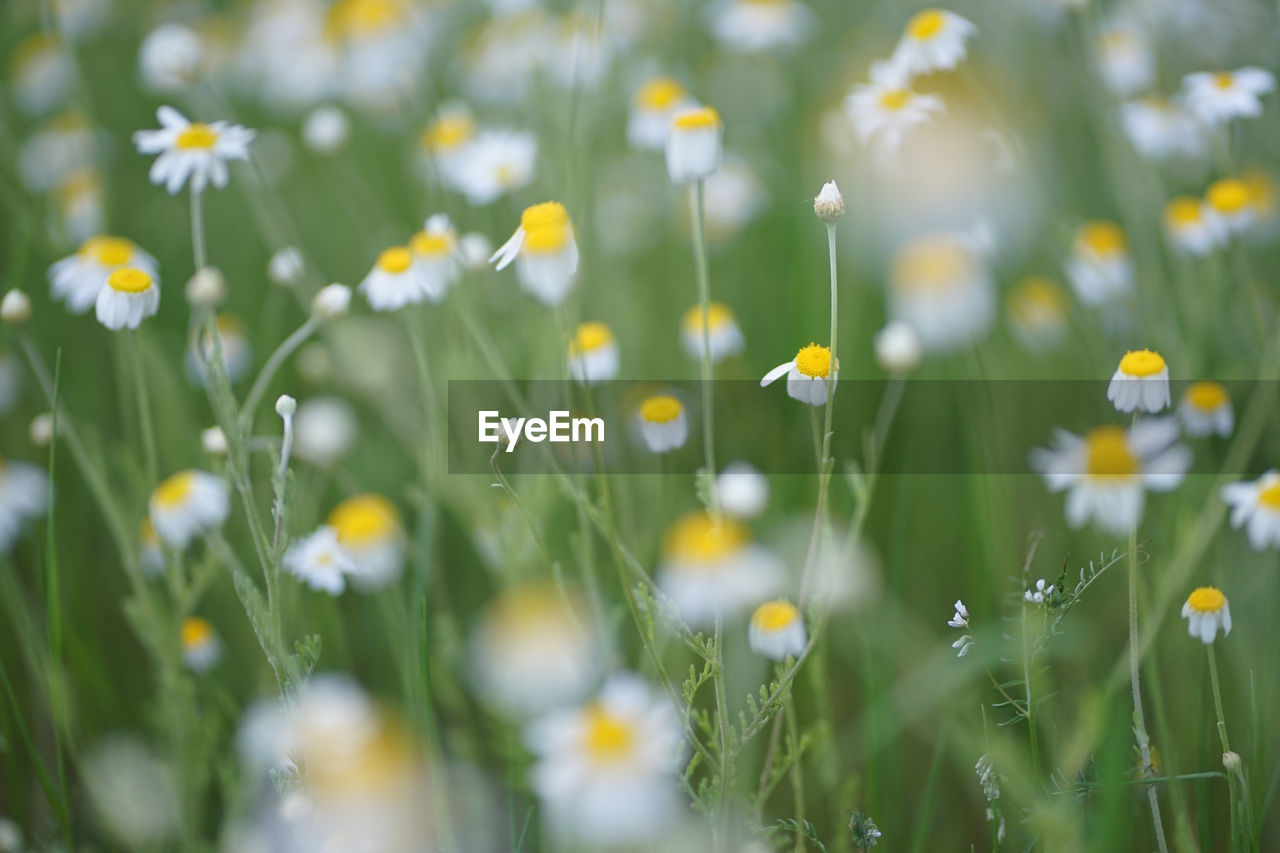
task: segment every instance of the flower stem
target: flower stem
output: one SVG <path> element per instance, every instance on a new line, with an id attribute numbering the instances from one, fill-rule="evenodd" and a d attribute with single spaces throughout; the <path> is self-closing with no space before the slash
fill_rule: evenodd
<path id="1" fill-rule="evenodd" d="M 148 390 L 138 345 L 138 331 L 131 330 L 126 333 L 127 345 L 136 392 L 136 399 L 141 432 L 147 482 L 154 485 L 158 479 L 158 468 L 156 442 Z"/>
<path id="2" fill-rule="evenodd" d="M 717 614 L 715 625 L 715 652 L 713 681 L 718 724 L 720 769 L 718 814 L 721 831 L 716 834 L 716 850 L 723 850 L 729 823 L 727 811 L 729 798 L 728 790 L 732 777 L 731 766 L 732 760 L 728 746 L 728 732 L 729 720 L 724 671 L 723 636 L 723 618 Z"/>
<path id="3" fill-rule="evenodd" d="M 190 194 L 190 220 L 192 236 L 193 258 L 196 272 L 204 268 L 207 262 L 203 215 L 202 192 L 194 190 Z"/>
<path id="4" fill-rule="evenodd" d="M 1224 753 L 1230 751 L 1219 681 L 1214 645 L 1211 643 L 1206 646 L 1212 690 L 1215 706 L 1218 731 Z"/>
<path id="5" fill-rule="evenodd" d="M 1141 698 L 1140 679 L 1140 659 L 1141 653 L 1139 645 L 1137 599 L 1138 571 L 1137 560 L 1137 535 L 1136 526 L 1130 529 L 1129 544 L 1129 641 L 1130 675 L 1134 710 L 1133 717 L 1135 735 L 1141 754 L 1143 775 L 1150 775 L 1152 771 L 1150 745 Z M 1167 853 L 1168 849 L 1164 833 L 1156 789 L 1148 784 L 1146 791 L 1159 853 Z"/>
<path id="6" fill-rule="evenodd" d="M 710 344 L 710 297 L 709 268 L 705 240 L 705 184 L 700 179 L 694 186 L 691 195 L 693 223 L 693 242 L 699 302 L 701 309 L 702 332 L 701 375 L 702 420 L 705 467 L 709 476 L 714 476 L 717 471 L 714 452 L 713 375 Z M 714 513 L 716 498 L 713 489 L 709 498 Z"/>
<path id="7" fill-rule="evenodd" d="M 1023 604 L 1021 608 L 1021 624 L 1023 663 L 1023 672 L 1025 691 L 1025 714 L 1028 726 L 1028 734 L 1033 774 L 1037 783 L 1041 781 L 1041 771 L 1038 740 L 1036 730 L 1034 712 L 1035 702 L 1033 696 L 1032 680 L 1033 668 L 1033 654 L 1027 643 L 1027 605 Z"/>
<path id="8" fill-rule="evenodd" d="M 254 412 L 275 374 L 286 359 L 304 343 L 318 327 L 318 321 L 313 317 L 309 317 L 302 325 L 280 344 L 267 360 L 246 397 L 241 409 L 241 417 L 249 427 Z"/>

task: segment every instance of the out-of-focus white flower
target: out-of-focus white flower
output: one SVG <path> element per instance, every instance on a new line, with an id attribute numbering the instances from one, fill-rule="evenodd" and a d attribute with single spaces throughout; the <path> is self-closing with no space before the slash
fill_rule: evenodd
<path id="1" fill-rule="evenodd" d="M 672 118 L 665 145 L 667 169 L 672 182 L 679 185 L 705 180 L 713 175 L 719 167 L 722 151 L 723 124 L 717 111 L 710 107 L 693 107 L 677 111 Z"/>
<path id="2" fill-rule="evenodd" d="M 532 182 L 537 158 L 537 140 L 533 133 L 525 131 L 499 130 L 484 130 L 476 135 L 450 171 L 452 187 L 464 194 L 471 205 L 482 206 L 525 188 Z"/>
<path id="3" fill-rule="evenodd" d="M 1229 393 L 1220 383 L 1209 381 L 1198 381 L 1189 385 L 1182 396 L 1177 410 L 1186 434 L 1193 437 L 1216 435 L 1223 437 L 1229 436 L 1234 428 L 1234 414 Z"/>
<path id="4" fill-rule="evenodd" d="M 919 75 L 941 70 L 952 70 L 965 58 L 968 40 L 977 34 L 977 27 L 966 19 L 954 13 L 939 9 L 927 9 L 916 14 L 909 21 L 892 57 L 892 63 L 909 75 Z"/>
<path id="5" fill-rule="evenodd" d="M 211 266 L 205 266 L 194 273 L 187 283 L 184 292 L 188 304 L 195 308 L 215 308 L 225 300 L 227 291 L 226 281 L 220 270 Z"/>
<path id="6" fill-rule="evenodd" d="M 932 121 L 933 117 L 945 111 L 944 101 L 938 96 L 931 94 L 919 94 L 911 89 L 911 80 L 900 67 L 889 63 L 877 62 L 872 64 L 870 71 L 870 82 L 855 86 L 844 102 L 847 113 L 861 142 L 883 153 L 896 152 L 909 130 Z"/>
<path id="7" fill-rule="evenodd" d="M 1050 599 L 1054 592 L 1055 588 L 1054 584 L 1047 584 L 1044 578 L 1037 580 L 1035 586 L 1024 591 L 1023 601 L 1028 603 L 1043 604 Z"/>
<path id="8" fill-rule="evenodd" d="M 0 320 L 11 326 L 20 326 L 25 324 L 31 316 L 31 306 L 30 299 L 24 291 L 15 288 L 6 292 L 0 302 Z"/>
<path id="9" fill-rule="evenodd" d="M 36 447 L 44 448 L 51 444 L 54 434 L 54 424 L 52 414 L 48 412 L 42 412 L 34 417 L 28 426 L 28 437 Z"/>
<path id="10" fill-rule="evenodd" d="M 54 6 L 57 18 L 58 31 L 73 42 L 85 39 L 101 30 L 112 10 L 114 0 L 59 0 Z"/>
<path id="11" fill-rule="evenodd" d="M 574 283 L 578 267 L 579 255 L 572 222 L 564 206 L 556 202 L 545 202 L 526 208 L 522 213 L 520 225 L 509 239 L 489 258 L 499 271 L 515 261 L 517 275 L 522 287 L 548 306 L 559 305 L 567 296 Z"/>
<path id="12" fill-rule="evenodd" d="M 0 553 L 10 553 L 25 523 L 47 515 L 50 486 L 47 474 L 44 469 L 28 463 L 9 460 L 0 460 Z"/>
<path id="13" fill-rule="evenodd" d="M 947 623 L 948 626 L 955 628 L 969 628 L 969 612 L 962 600 L 957 599 L 954 605 L 954 613 L 951 619 Z"/>
<path id="14" fill-rule="evenodd" d="M 1164 212 L 1164 228 L 1166 236 L 1172 246 L 1179 251 L 1189 255 L 1202 256 L 1213 252 L 1222 242 L 1225 236 L 1224 224 L 1210 206 L 1200 199 L 1192 196 L 1183 196 L 1172 199 L 1166 206 Z"/>
<path id="15" fill-rule="evenodd" d="M 1169 406 L 1171 402 L 1168 367 L 1164 359 L 1155 351 L 1145 349 L 1134 351 L 1127 351 L 1121 360 L 1108 386 L 1107 395 L 1118 411 L 1125 413 L 1137 411 L 1156 413 Z"/>
<path id="16" fill-rule="evenodd" d="M 890 273 L 889 309 L 891 317 L 905 322 L 914 329 L 925 352 L 944 352 L 970 345 L 988 333 L 996 318 L 995 287 L 986 260 L 965 235 L 944 232 L 919 236 L 903 244 L 895 254 Z"/>
<path id="17" fill-rule="evenodd" d="M 220 659 L 222 652 L 222 645 L 212 625 L 205 619 L 195 616 L 184 619 L 181 626 L 180 637 L 184 662 L 189 668 L 198 673 L 203 673 L 212 667 Z"/>
<path id="18" fill-rule="evenodd" d="M 351 296 L 350 288 L 341 284 L 335 283 L 326 286 L 317 292 L 311 303 L 311 315 L 324 319 L 328 319 L 341 316 L 347 313 L 350 304 Z"/>
<path id="19" fill-rule="evenodd" d="M 877 333 L 874 342 L 875 353 L 878 364 L 888 373 L 895 375 L 906 375 L 919 366 L 923 356 L 923 347 L 919 336 L 910 324 L 901 320 L 893 320 Z"/>
<path id="20" fill-rule="evenodd" d="M 1099 38 L 1097 56 L 1102 78 L 1113 93 L 1120 97 L 1128 97 L 1145 90 L 1154 82 L 1156 73 L 1155 58 L 1140 29 L 1125 23 L 1115 23 L 1104 29 Z"/>
<path id="21" fill-rule="evenodd" d="M 1103 220 L 1085 222 L 1077 232 L 1066 267 L 1067 277 L 1081 302 L 1089 306 L 1100 306 L 1126 296 L 1132 291 L 1134 273 L 1125 232 L 1116 223 Z"/>
<path id="22" fill-rule="evenodd" d="M 795 47 L 807 41 L 815 29 L 816 19 L 810 8 L 797 0 L 721 0 L 707 7 L 707 15 L 712 34 L 718 42 L 729 49 L 744 52 L 757 52 L 780 48 Z"/>
<path id="23" fill-rule="evenodd" d="M 1220 628 L 1224 637 L 1230 634 L 1232 623 L 1228 601 L 1223 593 L 1215 587 L 1201 587 L 1194 590 L 1183 605 L 1180 615 L 1188 620 L 1188 632 L 1191 637 L 1200 639 L 1205 646 L 1213 643 Z"/>
<path id="24" fill-rule="evenodd" d="M 87 117 L 80 111 L 72 109 L 62 112 L 46 121 L 27 137 L 19 151 L 18 163 L 20 176 L 24 185 L 32 190 L 44 192 L 59 186 L 75 172 L 94 166 L 97 162 L 98 133 Z"/>
<path id="25" fill-rule="evenodd" d="M 228 444 L 226 436 L 221 427 L 215 425 L 201 431 L 200 436 L 202 450 L 213 456 L 225 456 L 228 451 Z"/>
<path id="26" fill-rule="evenodd" d="M 223 365 L 229 380 L 233 383 L 244 377 L 252 365 L 252 348 L 243 322 L 236 316 L 223 313 L 214 318 L 218 339 L 216 345 L 206 325 L 200 325 L 194 329 L 185 360 L 188 375 L 197 383 L 204 386 L 208 381 L 208 366 L 220 347 Z"/>
<path id="27" fill-rule="evenodd" d="M 590 385 L 616 378 L 619 368 L 619 352 L 615 336 L 606 324 L 599 322 L 585 322 L 577 327 L 568 345 L 568 367 L 571 376 L 580 382 Z"/>
<path id="28" fill-rule="evenodd" d="M 178 798 L 180 788 L 167 765 L 139 740 L 121 735 L 112 735 L 96 743 L 86 752 L 79 768 L 84 787 L 101 823 L 117 842 L 130 849 L 142 849 L 162 846 L 178 828 L 180 812 Z"/>
<path id="29" fill-rule="evenodd" d="M 75 82 L 75 67 L 68 48 L 58 36 L 52 33 L 40 32 L 26 38 L 14 49 L 9 80 L 15 100 L 22 111 L 30 115 L 39 115 L 56 108 L 65 102 Z"/>
<path id="30" fill-rule="evenodd" d="M 192 540 L 220 527 L 226 520 L 230 511 L 228 486 L 225 480 L 208 472 L 197 470 L 185 470 L 172 475 L 160 483 L 152 493 L 148 504 L 150 520 L 156 533 L 163 542 L 179 550 L 186 549 Z"/>
<path id="31" fill-rule="evenodd" d="M 404 0 L 338 0 L 327 8 L 324 24 L 324 34 L 329 40 L 337 61 L 333 86 L 354 105 L 371 112 L 388 114 L 414 95 L 429 53 L 432 17 L 420 5 Z"/>
<path id="32" fill-rule="evenodd" d="M 705 225 L 708 241 L 714 243 L 727 241 L 753 220 L 766 207 L 768 200 L 767 191 L 761 179 L 752 168 L 738 158 L 726 157 L 716 172 L 704 182 Z"/>
<path id="33" fill-rule="evenodd" d="M 54 188 L 53 197 L 55 212 L 59 219 L 55 229 L 59 228 L 68 241 L 82 241 L 101 231 L 105 222 L 105 194 L 101 171 L 94 167 L 87 167 L 70 173 Z"/>
<path id="34" fill-rule="evenodd" d="M 278 285 L 287 287 L 295 284 L 300 280 L 305 268 L 305 261 L 300 249 L 290 246 L 278 250 L 272 254 L 268 264 L 268 276 L 272 282 Z"/>
<path id="35" fill-rule="evenodd" d="M 1181 105 L 1156 97 L 1147 97 L 1142 99 L 1123 103 L 1120 108 L 1121 123 L 1131 143 L 1140 155 L 1160 162 L 1175 157 L 1195 159 L 1204 155 L 1208 147 L 1203 125 Z"/>
<path id="36" fill-rule="evenodd" d="M 807 642 L 807 637 L 803 617 L 796 606 L 784 600 L 774 600 L 760 605 L 751 616 L 748 629 L 748 639 L 751 649 L 757 653 L 774 660 L 781 661 L 789 657 L 798 657 L 803 651 Z"/>
<path id="37" fill-rule="evenodd" d="M 642 402 L 637 412 L 637 421 L 640 433 L 650 452 L 662 454 L 682 447 L 688 436 L 688 425 L 684 406 L 676 397 L 664 394 L 649 397 Z"/>
<path id="38" fill-rule="evenodd" d="M 172 107 L 162 106 L 157 111 L 157 118 L 162 126 L 160 130 L 142 130 L 134 133 L 133 140 L 140 154 L 159 154 L 151 166 L 150 177 L 152 183 L 165 186 L 169 194 L 176 194 L 188 181 L 193 192 L 202 192 L 209 184 L 220 189 L 228 183 L 228 160 L 249 160 L 248 146 L 256 135 L 255 131 L 222 121 L 209 124 L 193 123 Z"/>
<path id="39" fill-rule="evenodd" d="M 420 271 L 414 264 L 413 252 L 406 246 L 393 246 L 381 252 L 373 267 L 356 288 L 364 295 L 373 310 L 382 312 L 399 310 L 407 305 L 422 301 L 425 297 L 425 290 L 422 285 Z"/>
<path id="40" fill-rule="evenodd" d="M 138 55 L 139 71 L 144 87 L 156 94 L 170 94 L 182 91 L 196 81 L 204 63 L 204 51 L 199 36 L 186 26 L 174 23 L 166 23 L 154 28 L 143 40 Z"/>
<path id="41" fill-rule="evenodd" d="M 462 191 L 459 175 L 477 131 L 476 124 L 470 108 L 464 103 L 455 101 L 443 104 L 436 116 L 421 133 L 420 142 L 424 153 L 435 165 L 444 186 L 457 191 Z"/>
<path id="42" fill-rule="evenodd" d="M 832 370 L 830 348 L 811 343 L 799 350 L 795 358 L 772 369 L 761 379 L 761 387 L 765 387 L 783 376 L 787 375 L 787 393 L 792 398 L 814 406 L 827 405 L 827 379 L 838 382 L 839 364 Z"/>
<path id="43" fill-rule="evenodd" d="M 1041 350 L 1054 346 L 1064 338 L 1067 330 L 1069 299 L 1062 287 L 1048 276 L 1034 275 L 1022 279 L 1010 293 L 1007 299 L 1007 312 L 1011 327 L 1016 337 L 1022 345 L 1032 350 Z"/>
<path id="44" fill-rule="evenodd" d="M 639 150 L 658 151 L 664 148 L 676 114 L 696 106 L 679 82 L 671 77 L 660 76 L 649 79 L 637 89 L 633 98 L 628 123 L 627 137 L 630 145 Z"/>
<path id="45" fill-rule="evenodd" d="M 1262 550 L 1269 547 L 1280 548 L 1280 471 L 1272 469 L 1264 473 L 1257 481 L 1232 483 L 1224 486 L 1221 492 L 1222 499 L 1231 508 L 1230 521 L 1232 528 L 1245 527 L 1250 544 L 1256 550 Z"/>
<path id="46" fill-rule="evenodd" d="M 22 853 L 23 845 L 23 837 L 20 827 L 12 820 L 6 817 L 0 817 L 0 851 L 7 853 Z"/>
<path id="47" fill-rule="evenodd" d="M 97 292 L 95 315 L 106 328 L 116 331 L 126 328 L 135 329 L 140 325 L 142 320 L 155 314 L 159 307 L 160 293 L 158 282 L 144 270 L 131 267 L 124 267 L 114 271 L 107 276 L 105 285 Z"/>
<path id="48" fill-rule="evenodd" d="M 1280 208 L 1277 204 L 1277 196 L 1275 183 L 1270 174 L 1262 169 L 1247 169 L 1239 177 L 1248 190 L 1253 218 L 1252 232 L 1255 239 L 1265 241 L 1275 237 L 1280 225 Z"/>
<path id="49" fill-rule="evenodd" d="M 1262 114 L 1261 96 L 1275 89 L 1275 77 L 1269 72 L 1255 67 L 1246 67 L 1233 71 L 1192 73 L 1184 77 L 1181 97 L 1189 111 L 1207 125 L 1214 127 L 1240 117 L 1256 117 Z"/>
<path id="50" fill-rule="evenodd" d="M 556 836 L 567 844 L 604 845 L 644 845 L 662 836 L 679 809 L 674 778 L 680 756 L 682 737 L 681 726 L 667 697 L 654 693 L 635 675 L 618 675 L 608 679 L 597 698 L 583 706 L 555 712 L 528 725 L 524 740 L 536 757 L 531 781 Z"/>
<path id="51" fill-rule="evenodd" d="M 337 106 L 329 105 L 316 108 L 307 115 L 300 131 L 304 143 L 312 151 L 323 154 L 331 154 L 344 147 L 349 137 L 349 121 L 345 112 Z"/>
<path id="52" fill-rule="evenodd" d="M 1248 187 L 1243 181 L 1233 178 L 1225 178 L 1213 182 L 1206 191 L 1205 204 L 1226 233 L 1238 234 L 1249 230 L 1254 222 L 1254 212 L 1252 204 L 1252 195 Z"/>
<path id="53" fill-rule="evenodd" d="M 442 301 L 461 275 L 457 254 L 458 236 L 448 215 L 440 213 L 426 218 L 423 228 L 410 239 L 409 246 L 413 255 L 413 262 L 423 297 L 434 305 Z"/>
<path id="54" fill-rule="evenodd" d="M 407 544 L 399 513 L 388 499 L 378 494 L 366 493 L 346 499 L 333 509 L 325 523 L 336 532 L 338 544 L 355 560 L 358 570 L 350 575 L 351 583 L 360 588 L 369 590 L 383 587 L 395 581 L 403 571 Z"/>
<path id="55" fill-rule="evenodd" d="M 767 505 L 770 491 L 768 480 L 750 463 L 743 461 L 735 461 L 726 466 L 717 476 L 714 486 L 716 505 L 723 512 L 730 516 L 743 519 L 755 518 L 764 512 Z"/>
<path id="56" fill-rule="evenodd" d="M 285 568 L 313 589 L 337 596 L 345 589 L 345 576 L 358 574 L 359 568 L 355 561 L 339 543 L 336 529 L 328 526 L 322 526 L 314 532 L 292 543 L 283 558 Z"/>
<path id="57" fill-rule="evenodd" d="M 1172 418 L 1140 420 L 1129 430 L 1110 425 L 1097 428 L 1082 437 L 1060 430 L 1055 432 L 1055 447 L 1032 451 L 1031 466 L 1044 476 L 1051 491 L 1066 491 L 1065 517 L 1070 527 L 1079 527 L 1091 520 L 1108 533 L 1118 536 L 1128 534 L 1142 519 L 1146 491 L 1169 491 L 1178 485 L 1191 464 L 1192 456 L 1188 448 L 1177 444 L 1178 426 Z"/>
<path id="58" fill-rule="evenodd" d="M 459 257 L 464 268 L 471 271 L 477 271 L 485 268 L 493 251 L 492 245 L 487 236 L 474 232 L 464 234 L 459 238 L 458 245 Z"/>
<path id="59" fill-rule="evenodd" d="M 744 340 L 735 315 L 727 305 L 719 302 L 711 302 L 706 313 L 708 341 L 711 361 L 717 363 L 730 356 L 740 354 L 744 345 Z M 703 313 L 701 305 L 694 305 L 685 312 L 681 324 L 681 344 L 689 358 L 700 359 L 703 354 Z"/>
<path id="60" fill-rule="evenodd" d="M 318 397 L 305 400 L 299 405 L 294 422 L 295 440 L 294 451 L 299 458 L 323 467 L 332 465 L 344 456 L 351 446 L 357 432 L 357 419 L 349 403 L 337 397 Z"/>
<path id="61" fill-rule="evenodd" d="M 659 587 L 670 597 L 682 619 L 694 629 L 712 625 L 717 615 L 731 617 L 775 594 L 783 578 L 782 564 L 767 550 L 751 542 L 746 527 L 729 517 L 713 518 L 702 510 L 683 515 L 669 527 L 664 538 L 662 559 L 658 574 Z"/>
<path id="62" fill-rule="evenodd" d="M 54 263 L 47 271 L 54 299 L 64 301 L 69 311 L 81 314 L 93 306 L 111 274 L 123 268 L 133 268 L 146 273 L 154 279 L 158 274 L 158 267 L 154 258 L 127 239 L 107 236 L 96 236 L 85 241 L 76 253 Z"/>

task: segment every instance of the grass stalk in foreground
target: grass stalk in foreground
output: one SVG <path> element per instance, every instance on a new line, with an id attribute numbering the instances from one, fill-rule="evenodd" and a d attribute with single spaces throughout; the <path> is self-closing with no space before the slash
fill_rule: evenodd
<path id="1" fill-rule="evenodd" d="M 1232 846 L 1233 850 L 1253 851 L 1257 849 L 1253 838 L 1251 808 L 1247 781 L 1240 756 L 1231 750 L 1226 726 L 1214 645 L 1210 643 L 1205 646 L 1216 715 L 1217 728 L 1223 752 L 1222 760 L 1228 775 Z"/>
<path id="2" fill-rule="evenodd" d="M 1138 594 L 1137 533 L 1135 527 L 1130 529 L 1129 544 L 1129 642 L 1130 675 L 1133 703 L 1133 718 L 1134 732 L 1140 751 L 1143 765 L 1141 769 L 1144 777 L 1152 775 L 1152 766 L 1149 736 L 1147 732 L 1141 696 L 1140 677 L 1141 650 L 1139 645 L 1137 601 Z M 1146 785 L 1146 793 L 1159 853 L 1167 853 L 1168 849 L 1163 827 L 1157 793 L 1154 786 Z"/>

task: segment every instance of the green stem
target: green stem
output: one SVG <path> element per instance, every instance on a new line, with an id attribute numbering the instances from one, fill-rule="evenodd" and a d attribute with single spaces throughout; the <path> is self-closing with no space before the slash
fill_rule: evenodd
<path id="1" fill-rule="evenodd" d="M 700 179 L 694 186 L 691 195 L 693 222 L 693 238 L 698 296 L 701 309 L 702 331 L 701 380 L 702 419 L 705 469 L 709 476 L 714 476 L 717 470 L 715 461 L 714 438 L 713 370 L 710 345 L 710 296 L 709 267 L 705 242 L 704 182 Z M 714 490 L 709 490 L 713 513 L 717 510 Z"/>
<path id="2" fill-rule="evenodd" d="M 251 426 L 253 413 L 274 376 L 285 360 L 305 342 L 319 326 L 319 320 L 310 316 L 303 324 L 281 343 L 267 360 L 251 388 L 241 409 L 241 417 L 246 423 L 246 427 Z"/>
<path id="3" fill-rule="evenodd" d="M 720 825 L 715 837 L 717 850 L 723 850 L 729 825 L 728 815 L 729 787 L 732 777 L 731 765 L 732 761 L 728 747 L 728 731 L 729 721 L 724 670 L 723 637 L 723 618 L 717 614 L 715 625 L 715 657 L 713 663 L 714 671 L 713 682 L 718 723 L 719 749 L 719 797 L 718 814 Z"/>
<path id="4" fill-rule="evenodd" d="M 126 333 L 127 345 L 136 393 L 136 400 L 141 431 L 147 482 L 153 485 L 158 482 L 158 466 L 154 424 L 151 412 L 150 400 L 138 342 L 138 331 L 131 330 Z"/>
<path id="5" fill-rule="evenodd" d="M 1212 690 L 1215 707 L 1218 731 L 1224 753 L 1230 751 L 1219 681 L 1214 645 L 1211 643 L 1206 646 Z"/>
<path id="6" fill-rule="evenodd" d="M 1129 543 L 1129 640 L 1130 676 L 1134 711 L 1133 716 L 1134 727 L 1143 765 L 1142 770 L 1144 776 L 1151 776 L 1152 770 L 1149 737 L 1147 731 L 1141 697 L 1140 680 L 1140 663 L 1141 653 L 1139 643 L 1137 597 L 1138 577 L 1136 525 L 1130 530 Z M 1167 853 L 1168 849 L 1163 828 L 1157 794 L 1154 786 L 1148 785 L 1146 791 L 1159 853 Z"/>
<path id="7" fill-rule="evenodd" d="M 1034 711 L 1035 705 L 1032 686 L 1032 653 L 1027 644 L 1027 605 L 1023 604 L 1021 610 L 1021 624 L 1024 684 L 1026 692 L 1025 711 L 1028 727 L 1028 734 L 1033 774 L 1038 785 L 1041 780 L 1041 771 L 1038 740 L 1036 731 Z"/>
<path id="8" fill-rule="evenodd" d="M 206 267 L 206 248 L 203 217 L 202 192 L 192 190 L 190 194 L 190 219 L 192 238 L 193 258 L 196 272 Z"/>

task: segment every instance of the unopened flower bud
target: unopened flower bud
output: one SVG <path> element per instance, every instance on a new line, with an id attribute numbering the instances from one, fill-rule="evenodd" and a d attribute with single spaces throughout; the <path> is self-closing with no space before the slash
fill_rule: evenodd
<path id="1" fill-rule="evenodd" d="M 227 453 L 227 443 L 225 435 L 219 426 L 215 426 L 201 431 L 201 444 L 204 451 L 212 455 L 223 455 Z"/>
<path id="2" fill-rule="evenodd" d="M 22 290 L 14 288 L 6 293 L 0 303 L 0 319 L 12 326 L 19 326 L 25 324 L 31 315 L 31 306 L 29 297 Z"/>
<path id="3" fill-rule="evenodd" d="M 814 198 L 814 209 L 817 216 L 825 222 L 834 222 L 844 215 L 846 208 L 844 199 L 835 182 L 830 181 L 822 186 L 820 193 Z"/>
<path id="4" fill-rule="evenodd" d="M 290 417 L 297 411 L 297 403 L 296 399 L 289 395 L 285 394 L 280 396 L 276 401 L 275 408 L 277 414 L 284 418 Z"/>
<path id="5" fill-rule="evenodd" d="M 29 428 L 29 437 L 34 445 L 41 448 L 47 447 L 52 440 L 54 428 L 52 415 L 48 412 L 37 415 L 31 422 Z"/>
<path id="6" fill-rule="evenodd" d="M 287 287 L 297 283 L 304 271 L 304 260 L 300 251 L 294 247 L 287 247 L 279 250 L 273 254 L 269 261 L 268 268 L 268 275 L 272 282 L 278 285 Z"/>
<path id="7" fill-rule="evenodd" d="M 351 299 L 351 289 L 344 285 L 335 283 L 322 288 L 313 299 L 311 307 L 312 314 L 322 319 L 327 319 L 341 316 L 347 312 Z"/>
<path id="8" fill-rule="evenodd" d="M 1241 769 L 1242 764 L 1240 755 L 1233 751 L 1228 751 L 1223 753 L 1222 759 L 1224 768 L 1231 773 L 1238 773 Z"/>
<path id="9" fill-rule="evenodd" d="M 225 279 L 218 269 L 209 265 L 196 271 L 186 284 L 185 295 L 188 302 L 192 307 L 207 308 L 215 308 L 223 302 L 226 296 L 227 287 Z"/>

